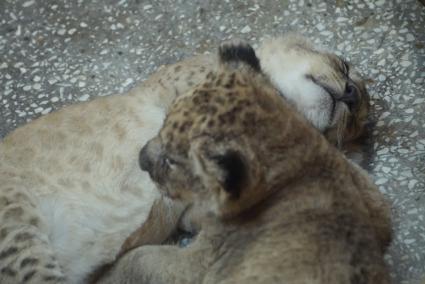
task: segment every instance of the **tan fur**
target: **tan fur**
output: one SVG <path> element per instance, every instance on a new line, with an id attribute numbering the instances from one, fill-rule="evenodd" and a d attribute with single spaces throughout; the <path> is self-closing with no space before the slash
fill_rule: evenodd
<path id="1" fill-rule="evenodd" d="M 222 55 L 222 67 L 201 85 L 174 103 L 158 135 L 145 146 L 141 153 L 141 163 L 158 185 L 163 194 L 180 201 L 191 202 L 204 213 L 201 233 L 192 245 L 183 249 L 172 246 L 145 246 L 132 251 L 123 257 L 105 279 L 104 283 L 152 283 L 345 283 L 390 283 L 389 275 L 382 256 L 391 238 L 389 208 L 382 196 L 364 172 L 349 162 L 279 96 L 266 78 L 243 62 L 245 46 L 222 46 L 221 55 L 228 48 L 237 60 L 229 61 Z"/>
<path id="2" fill-rule="evenodd" d="M 209 57 L 199 56 L 180 63 L 185 68 L 173 73 L 171 67 L 160 70 L 145 82 L 125 95 L 98 98 L 90 102 L 74 105 L 42 117 L 10 133 L 0 144 L 0 195 L 5 202 L 0 204 L 0 228 L 2 233 L 0 240 L 0 283 L 13 283 L 27 279 L 28 283 L 43 281 L 55 283 L 64 282 L 70 283 L 79 282 L 88 275 L 79 273 L 71 279 L 66 279 L 74 272 L 71 267 L 77 265 L 69 258 L 67 247 L 77 247 L 75 254 L 79 259 L 75 259 L 86 266 L 83 270 L 90 271 L 103 264 L 114 260 L 127 237 L 142 224 L 148 215 L 153 202 L 158 196 L 154 186 L 146 175 L 140 172 L 137 159 L 138 152 L 144 143 L 158 130 L 170 101 L 188 88 L 188 80 L 175 81 L 174 77 L 178 75 L 196 82 L 205 78 L 205 66 L 212 68 Z M 175 227 L 158 224 L 152 230 L 152 242 L 158 243 L 172 232 Z M 173 204 L 173 212 L 163 217 L 174 226 L 181 211 Z M 52 246 L 63 234 L 69 236 L 64 248 Z M 32 237 L 22 244 L 14 242 L 25 231 Z M 67 230 L 58 235 L 54 228 L 63 224 Z M 66 216 L 70 220 L 54 219 L 59 214 Z M 80 230 L 87 231 L 85 236 L 77 235 Z"/>
<path id="3" fill-rule="evenodd" d="M 74 105 L 42 117 L 10 133 L 0 145 L 0 283 L 16 283 L 26 279 L 28 283 L 50 282 L 55 283 L 70 283 L 79 282 L 88 275 L 73 271 L 75 266 L 86 266 L 78 269 L 85 272 L 94 270 L 97 266 L 113 261 L 128 236 L 142 224 L 148 215 L 153 202 L 158 196 L 155 188 L 147 176 L 140 171 L 137 159 L 139 149 L 159 128 L 168 105 L 173 98 L 189 88 L 187 80 L 174 81 L 176 75 L 197 82 L 205 78 L 206 68 L 213 68 L 208 56 L 198 56 L 179 63 L 183 68 L 178 72 L 173 71 L 172 66 L 161 69 L 142 84 L 125 95 L 98 98 L 90 102 Z M 158 223 L 152 229 L 151 242 L 159 243 L 172 232 L 182 209 L 173 204 L 173 212 L 167 214 L 164 209 L 162 218 L 174 226 L 168 226 Z M 75 247 L 76 260 L 69 259 L 68 247 Z M 16 242 L 24 232 L 30 237 L 24 242 Z M 67 236 L 66 243 L 54 245 L 63 235 Z M 57 226 L 65 227 L 55 232 Z"/>
<path id="4" fill-rule="evenodd" d="M 274 80 L 273 85 L 279 88 L 279 77 L 274 75 L 286 72 L 290 74 L 300 65 L 308 63 L 308 67 L 303 75 L 317 78 L 317 84 L 325 86 L 333 91 L 337 97 L 342 97 L 348 80 L 355 85 L 358 102 L 353 110 L 349 110 L 343 103 L 338 103 L 333 119 L 329 121 L 323 133 L 331 143 L 337 146 L 351 159 L 360 164 L 365 161 L 363 146 L 363 141 L 358 139 L 366 135 L 366 124 L 368 119 L 369 105 L 369 96 L 363 80 L 358 72 L 350 65 L 334 54 L 327 51 L 314 47 L 312 43 L 302 36 L 290 33 L 282 37 L 268 39 L 261 45 L 258 52 L 265 71 Z M 173 88 L 172 82 L 176 76 L 180 78 L 185 75 L 175 74 L 176 70 L 181 71 L 181 65 L 165 67 L 162 71 L 168 75 L 157 73 L 162 77 L 167 77 L 167 82 L 152 76 L 150 80 L 154 84 L 158 83 L 163 87 Z M 200 224 L 198 219 L 198 213 L 188 209 L 187 215 L 181 219 L 183 228 L 192 232 L 198 231 Z M 214 55 L 207 56 L 203 55 L 193 59 L 205 61 L 204 66 L 214 66 Z M 176 87 L 176 93 L 183 94 L 189 87 Z M 168 107 L 171 102 L 172 97 L 160 98 Z M 288 101 L 296 108 L 301 104 L 292 98 Z M 133 241 L 137 239 L 137 235 L 141 231 L 136 231 L 130 237 Z M 202 70 L 210 74 L 215 68 L 206 68 Z M 160 220 L 149 220 L 148 223 L 161 222 Z M 310 122 L 315 125 L 314 118 L 310 118 Z M 194 82 L 192 78 L 187 78 L 188 82 Z M 305 116 L 304 109 L 298 109 Z M 141 241 L 146 237 L 140 235 Z M 311 96 L 319 95 L 312 92 Z M 290 83 L 296 84 L 289 79 Z M 277 63 L 277 67 L 272 66 Z M 288 95 L 283 92 L 283 96 Z"/>
<path id="5" fill-rule="evenodd" d="M 104 264 L 113 262 L 117 256 L 132 248 L 143 244 L 159 242 L 171 233 L 184 209 L 182 205 L 167 202 L 152 209 L 152 223 L 145 221 L 158 194 L 155 187 L 145 173 L 140 172 L 137 157 L 141 146 L 156 133 L 168 108 L 175 97 L 185 93 L 199 83 L 205 81 L 207 75 L 216 71 L 217 65 L 214 55 L 201 55 L 161 69 L 143 83 L 124 95 L 98 98 L 90 102 L 73 105 L 35 120 L 9 134 L 0 145 L 0 283 L 13 283 L 25 280 L 29 283 L 49 282 L 58 283 L 73 283 L 83 281 L 91 271 Z M 193 220 L 200 216 L 192 210 L 182 224 L 188 229 L 197 224 Z M 148 229 L 142 228 L 142 224 L 147 224 Z"/>

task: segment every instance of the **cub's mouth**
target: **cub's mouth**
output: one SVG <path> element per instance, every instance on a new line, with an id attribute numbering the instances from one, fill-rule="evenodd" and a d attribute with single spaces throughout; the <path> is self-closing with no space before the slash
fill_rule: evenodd
<path id="1" fill-rule="evenodd" d="M 359 106 L 360 100 L 360 93 L 359 88 L 354 81 L 347 77 L 347 79 L 343 93 L 327 83 L 321 81 L 312 75 L 310 74 L 305 76 L 306 78 L 311 81 L 315 84 L 323 89 L 329 96 L 331 98 L 332 104 L 329 117 L 329 121 L 328 123 L 330 127 L 336 122 L 338 118 L 334 116 L 336 116 L 338 112 L 336 110 L 338 105 L 342 104 L 346 107 L 346 111 L 351 115 L 356 112 Z"/>

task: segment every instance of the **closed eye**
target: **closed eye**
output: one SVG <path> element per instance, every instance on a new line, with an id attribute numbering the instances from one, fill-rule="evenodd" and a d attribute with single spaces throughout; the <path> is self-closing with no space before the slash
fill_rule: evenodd
<path id="1" fill-rule="evenodd" d="M 165 158 L 165 163 L 170 167 L 174 167 L 176 165 L 176 161 L 168 157 Z"/>
<path id="2" fill-rule="evenodd" d="M 174 169 L 178 166 L 181 166 L 182 164 L 182 163 L 171 157 L 167 155 L 165 155 L 162 162 L 164 167 L 167 167 L 169 169 Z"/>
<path id="3" fill-rule="evenodd" d="M 343 67 L 343 74 L 348 77 L 349 76 L 350 66 L 345 60 L 341 59 L 341 60 Z"/>

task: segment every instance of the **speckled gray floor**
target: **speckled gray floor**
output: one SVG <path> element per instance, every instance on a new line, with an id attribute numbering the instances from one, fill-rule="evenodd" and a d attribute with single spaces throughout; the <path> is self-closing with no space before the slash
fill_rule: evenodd
<path id="1" fill-rule="evenodd" d="M 214 49 L 221 40 L 236 36 L 256 43 L 262 36 L 277 34 L 290 30 L 298 30 L 337 51 L 355 64 L 370 80 L 369 88 L 374 104 L 373 114 L 376 124 L 370 170 L 380 188 L 389 198 L 393 205 L 395 238 L 388 257 L 395 283 L 417 283 L 425 277 L 425 87 L 425 7 L 419 1 L 411 0 L 346 0 L 327 1 L 299 0 L 283 1 L 273 0 L 258 1 L 168 0 L 100 0 L 84 1 L 0 0 L 0 137 L 27 121 L 76 101 L 84 101 L 94 97 L 124 92 L 145 78 L 161 64 L 170 63 L 187 56 Z"/>

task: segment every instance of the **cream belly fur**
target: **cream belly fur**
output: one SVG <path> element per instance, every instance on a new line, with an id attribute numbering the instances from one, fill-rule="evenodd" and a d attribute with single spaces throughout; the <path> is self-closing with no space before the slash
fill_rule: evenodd
<path id="1" fill-rule="evenodd" d="M 41 119 L 21 128 L 6 138 L 0 147 L 2 164 L 0 177 L 3 191 L 4 183 L 18 186 L 28 194 L 36 205 L 32 210 L 38 211 L 43 227 L 42 231 L 47 234 L 50 245 L 70 283 L 80 283 L 84 277 L 98 265 L 114 259 L 126 237 L 143 222 L 153 201 L 159 196 L 149 178 L 139 170 L 136 157 L 141 145 L 156 132 L 163 118 L 164 110 L 143 101 L 143 97 L 129 96 L 115 97 L 97 99 L 95 102 L 66 108 L 67 116 L 63 117 L 61 111 Z M 10 179 L 4 177 L 9 171 L 23 177 Z M 27 145 L 37 148 L 37 152 L 32 151 Z M 106 108 L 101 110 L 97 104 Z M 133 113 L 131 120 L 128 113 Z M 67 128 L 67 133 L 62 132 Z"/>
<path id="2" fill-rule="evenodd" d="M 144 223 L 154 200 L 160 196 L 147 174 L 140 171 L 138 164 L 138 154 L 143 145 L 157 133 L 170 104 L 176 96 L 186 92 L 198 83 L 203 81 L 208 72 L 216 68 L 215 56 L 204 55 L 192 58 L 178 64 L 161 69 L 142 84 L 125 95 L 99 98 L 89 102 L 71 106 L 40 118 L 20 128 L 8 135 L 0 145 L 0 283 L 11 283 L 23 281 L 30 283 L 81 283 L 96 267 L 114 260 L 128 236 Z M 176 224 L 180 214 L 175 211 L 164 217 L 170 225 Z M 162 235 L 153 241 L 160 242 L 175 227 L 171 226 L 165 228 Z M 173 210 L 182 210 L 183 206 L 173 204 Z M 268 53 L 259 58 L 266 62 Z"/>

